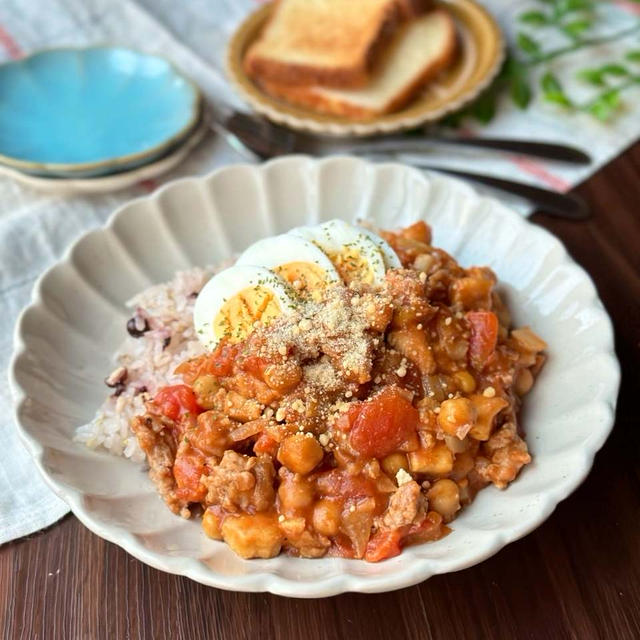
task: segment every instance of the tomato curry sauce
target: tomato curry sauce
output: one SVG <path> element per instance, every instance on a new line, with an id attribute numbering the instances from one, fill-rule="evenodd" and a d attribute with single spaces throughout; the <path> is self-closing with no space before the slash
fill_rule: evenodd
<path id="1" fill-rule="evenodd" d="M 447 253 L 431 246 L 430 228 L 420 221 L 401 231 L 380 233 L 398 254 L 404 268 L 388 270 L 383 287 L 335 285 L 321 299 L 255 330 L 240 343 L 222 342 L 213 352 L 185 362 L 176 369 L 185 383 L 161 389 L 147 405 L 147 413 L 134 419 L 133 428 L 149 462 L 151 476 L 169 508 L 187 518 L 200 513 L 205 534 L 224 541 L 240 556 L 267 558 L 281 553 L 312 558 L 330 555 L 376 562 L 398 554 L 406 545 L 439 539 L 449 531 L 448 525 L 487 483 L 504 489 L 531 459 L 517 422 L 517 412 L 544 361 L 544 342 L 528 328 L 511 329 L 509 313 L 495 287 L 497 278 L 485 267 L 463 268 Z"/>

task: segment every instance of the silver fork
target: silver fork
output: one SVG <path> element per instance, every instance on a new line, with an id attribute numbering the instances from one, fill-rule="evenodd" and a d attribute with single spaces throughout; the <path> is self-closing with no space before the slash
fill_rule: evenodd
<path id="1" fill-rule="evenodd" d="M 551 143 L 483 138 L 452 138 L 408 135 L 388 136 L 372 139 L 336 139 L 320 138 L 298 133 L 274 124 L 263 118 L 242 112 L 217 107 L 212 110 L 209 122 L 212 129 L 222 136 L 230 146 L 247 158 L 262 160 L 291 153 L 304 153 L 312 155 L 327 155 L 333 153 L 350 153 L 376 159 L 388 159 L 396 154 L 423 152 L 432 144 L 447 144 L 474 147 L 498 151 L 506 151 L 578 164 L 590 163 L 589 156 L 577 148 Z M 477 173 L 464 172 L 429 166 L 414 160 L 411 164 L 420 168 L 438 171 L 484 184 L 496 189 L 517 195 L 551 215 L 579 221 L 589 217 L 589 210 L 585 201 L 575 194 L 564 194 L 531 185 Z"/>
<path id="2" fill-rule="evenodd" d="M 270 158 L 295 152 L 297 134 L 290 130 L 274 124 L 263 118 L 242 112 L 228 109 L 219 105 L 212 105 L 209 114 L 205 116 L 211 129 L 222 137 L 228 145 L 245 157 L 252 160 L 265 160 Z"/>

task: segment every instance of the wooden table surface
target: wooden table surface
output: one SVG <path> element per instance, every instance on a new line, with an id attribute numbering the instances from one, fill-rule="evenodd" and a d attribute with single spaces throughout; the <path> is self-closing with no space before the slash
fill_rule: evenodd
<path id="1" fill-rule="evenodd" d="M 559 235 L 575 259 L 589 271 L 615 324 L 617 348 L 623 371 L 616 425 L 586 481 L 540 528 L 477 566 L 453 574 L 438 576 L 411 588 L 379 595 L 348 594 L 321 600 L 298 600 L 269 595 L 224 592 L 152 569 L 89 532 L 71 515 L 42 533 L 0 547 L 0 630 L 3 638 L 68 640 L 101 638 L 242 639 L 334 639 L 365 640 L 393 638 L 474 639 L 566 638 L 631 640 L 640 638 L 640 433 L 640 299 L 640 142 L 576 190 L 590 201 L 595 216 L 588 222 L 570 223 L 536 214 L 534 221 Z"/>

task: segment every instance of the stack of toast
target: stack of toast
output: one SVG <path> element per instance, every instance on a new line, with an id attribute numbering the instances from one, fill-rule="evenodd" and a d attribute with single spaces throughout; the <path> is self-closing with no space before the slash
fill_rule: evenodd
<path id="1" fill-rule="evenodd" d="M 431 0 L 276 0 L 276 6 L 263 31 L 248 49 L 244 61 L 246 72 L 266 93 L 288 102 L 306 107 L 318 112 L 358 119 L 370 119 L 402 108 L 417 94 L 424 85 L 452 62 L 456 52 L 456 33 L 454 21 L 445 8 L 433 8 Z"/>

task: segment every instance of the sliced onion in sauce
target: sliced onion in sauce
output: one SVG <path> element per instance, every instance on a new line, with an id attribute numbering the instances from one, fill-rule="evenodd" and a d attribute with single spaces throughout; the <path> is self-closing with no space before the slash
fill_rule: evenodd
<path id="1" fill-rule="evenodd" d="M 257 419 L 243 424 L 230 432 L 231 439 L 235 442 L 241 441 L 253 436 L 261 433 L 265 428 L 267 421 L 264 419 Z"/>

